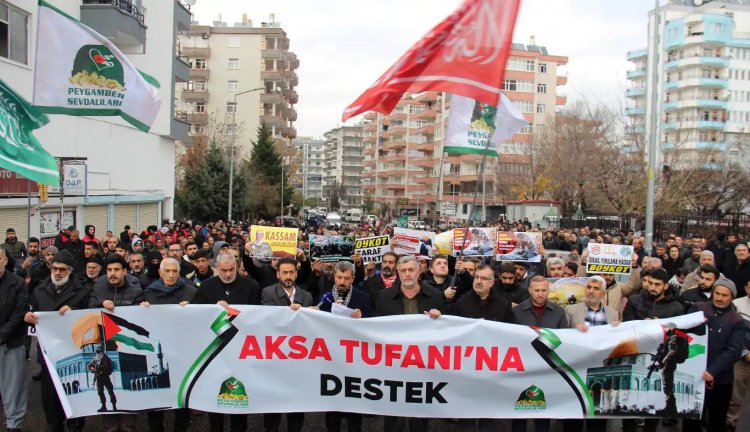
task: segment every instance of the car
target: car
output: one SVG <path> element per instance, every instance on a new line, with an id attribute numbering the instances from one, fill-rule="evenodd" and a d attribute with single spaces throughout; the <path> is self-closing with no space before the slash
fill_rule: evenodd
<path id="1" fill-rule="evenodd" d="M 338 228 L 342 226 L 342 220 L 341 216 L 337 213 L 331 212 L 326 215 L 326 225 L 330 227 L 331 226 Z"/>
<path id="2" fill-rule="evenodd" d="M 372 225 L 376 224 L 378 220 L 377 216 L 372 214 L 368 214 L 365 218 L 365 222 L 370 224 Z"/>

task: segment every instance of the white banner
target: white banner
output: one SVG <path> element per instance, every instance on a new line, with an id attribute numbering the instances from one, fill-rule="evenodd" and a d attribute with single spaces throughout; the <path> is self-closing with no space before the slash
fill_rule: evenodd
<path id="1" fill-rule="evenodd" d="M 551 330 L 447 316 L 432 320 L 423 315 L 385 317 L 356 320 L 310 309 L 295 312 L 285 307 L 241 306 L 226 310 L 216 305 L 118 307 L 114 314 L 97 310 L 40 313 L 37 335 L 67 416 L 74 417 L 96 415 L 101 406 L 96 386 L 101 386 L 107 412 L 114 412 L 113 394 L 118 412 L 136 412 L 149 409 L 184 407 L 211 412 L 238 413 L 345 411 L 395 416 L 449 418 L 572 418 L 633 415 L 642 416 L 699 416 L 703 402 L 706 336 L 701 313 L 664 320 L 638 321 L 591 328 L 587 334 L 574 329 Z M 667 372 L 678 390 L 668 404 L 663 388 Z M 700 334 L 665 331 L 668 322 L 681 329 L 696 327 Z M 656 368 L 669 352 L 673 367 Z"/>
<path id="2" fill-rule="evenodd" d="M 482 154 L 486 151 L 489 156 L 498 156 L 498 144 L 504 140 L 510 138 L 527 123 L 524 117 L 505 95 L 501 93 L 498 108 L 469 98 L 457 95 L 451 95 L 450 113 L 446 133 L 446 141 L 445 152 L 455 154 Z"/>

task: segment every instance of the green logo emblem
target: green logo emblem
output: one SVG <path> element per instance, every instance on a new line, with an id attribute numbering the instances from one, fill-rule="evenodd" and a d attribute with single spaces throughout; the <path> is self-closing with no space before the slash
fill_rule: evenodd
<path id="1" fill-rule="evenodd" d="M 84 87 L 98 87 L 112 90 L 125 91 L 124 70 L 121 63 L 108 47 L 101 45 L 84 45 L 78 51 L 75 58 L 69 81 L 73 84 Z"/>
<path id="2" fill-rule="evenodd" d="M 544 411 L 547 407 L 546 400 L 543 392 L 539 387 L 532 385 L 520 394 L 515 405 L 515 411 L 522 411 L 526 412 L 539 411 Z"/>
<path id="3" fill-rule="evenodd" d="M 217 406 L 224 408 L 246 408 L 249 404 L 247 393 L 244 384 L 235 377 L 230 377 L 221 384 L 220 390 L 217 399 Z"/>
<path id="4" fill-rule="evenodd" d="M 631 255 L 630 248 L 628 247 L 621 247 L 620 252 L 620 254 L 624 257 L 630 257 Z"/>

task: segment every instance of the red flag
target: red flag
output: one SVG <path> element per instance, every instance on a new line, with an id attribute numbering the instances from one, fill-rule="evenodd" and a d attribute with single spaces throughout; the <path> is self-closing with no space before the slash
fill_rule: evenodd
<path id="1" fill-rule="evenodd" d="M 426 91 L 443 91 L 475 99 L 493 106 L 497 105 L 518 11 L 521 0 L 466 0 L 455 12 L 445 19 L 413 46 L 370 87 L 344 111 L 342 121 L 367 111 L 376 111 L 388 115 L 405 92 L 418 93 Z"/>

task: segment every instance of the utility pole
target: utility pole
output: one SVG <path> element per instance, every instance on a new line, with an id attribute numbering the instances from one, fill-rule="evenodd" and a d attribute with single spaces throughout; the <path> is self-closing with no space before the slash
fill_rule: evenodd
<path id="1" fill-rule="evenodd" d="M 645 241 L 644 248 L 649 254 L 652 250 L 654 223 L 654 204 L 657 140 L 657 121 L 659 120 L 658 105 L 658 81 L 661 75 L 659 69 L 660 36 L 659 38 L 660 14 L 659 0 L 655 0 L 654 17 L 651 41 L 653 48 L 652 71 L 650 75 L 652 80 L 652 85 L 651 112 L 649 130 L 649 149 L 647 175 L 648 183 L 647 196 Z"/>
<path id="2" fill-rule="evenodd" d="M 233 192 L 234 161 L 234 149 L 236 144 L 237 132 L 238 132 L 236 120 L 237 104 L 237 96 L 266 89 L 263 86 L 255 89 L 233 93 L 233 114 L 232 118 L 233 128 L 232 140 L 230 150 L 230 168 L 229 179 L 228 202 L 227 222 L 231 222 L 232 218 Z"/>

